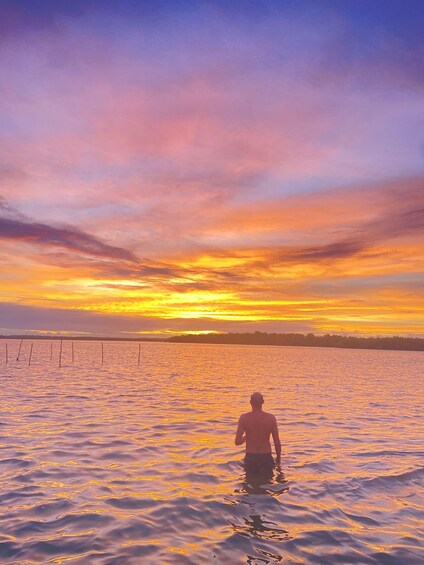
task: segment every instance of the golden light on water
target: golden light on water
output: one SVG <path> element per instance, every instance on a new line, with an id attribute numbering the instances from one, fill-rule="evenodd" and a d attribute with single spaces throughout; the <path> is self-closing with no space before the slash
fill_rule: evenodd
<path id="1" fill-rule="evenodd" d="M 159 562 L 172 562 L 172 554 L 182 553 L 196 563 L 214 552 L 231 563 L 261 550 L 280 558 L 287 554 L 287 540 L 296 543 L 296 559 L 309 560 L 311 550 L 334 551 L 335 556 L 371 555 L 375 551 L 403 557 L 406 551 L 417 554 L 410 541 L 419 535 L 417 483 L 420 477 L 416 414 L 420 414 L 420 352 L 390 352 L 372 351 L 319 348 L 249 347 L 160 343 L 142 343 L 142 366 L 137 364 L 137 343 L 105 341 L 103 363 L 99 341 L 75 342 L 75 363 L 70 358 L 70 342 L 65 342 L 62 368 L 57 369 L 58 342 L 51 360 L 49 341 L 38 342 L 33 366 L 24 371 L 28 342 L 21 362 L 12 357 L 7 370 L 18 386 L 10 388 L 10 379 L 0 380 L 4 411 L 2 433 L 6 440 L 3 463 L 4 489 L 9 501 L 3 519 L 4 537 L 21 556 L 44 561 L 51 558 L 51 547 L 56 547 L 57 561 L 84 556 L 87 543 L 93 556 L 107 551 L 118 559 L 145 551 Z M 283 468 L 264 484 L 246 476 L 241 465 L 242 450 L 233 444 L 238 415 L 248 410 L 249 393 L 260 385 L 268 410 L 277 416 L 283 447 Z M 15 353 L 20 341 L 9 339 L 9 349 Z M 405 543 L 397 538 L 408 533 Z"/>

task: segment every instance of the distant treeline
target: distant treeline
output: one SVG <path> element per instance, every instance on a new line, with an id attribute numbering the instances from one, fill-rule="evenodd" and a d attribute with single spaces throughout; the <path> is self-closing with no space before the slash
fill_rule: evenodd
<path id="1" fill-rule="evenodd" d="M 290 333 L 266 333 L 257 331 L 258 332 L 251 333 L 202 334 L 202 335 L 191 334 L 182 336 L 174 336 L 167 340 L 172 342 L 193 343 L 263 345 L 288 346 L 326 347 L 364 349 L 401 350 L 418 351 L 424 351 L 424 338 L 400 337 L 395 336 L 391 337 L 359 337 L 335 335 L 330 334 L 322 335 Z"/>
<path id="2" fill-rule="evenodd" d="M 257 331 L 252 333 L 190 334 L 180 336 L 153 338 L 139 337 L 135 338 L 131 337 L 76 336 L 68 335 L 64 336 L 56 335 L 37 334 L 27 335 L 0 335 L 0 339 L 49 340 L 90 341 L 165 342 L 196 343 L 257 345 L 294 346 L 347 348 L 361 349 L 403 350 L 416 351 L 424 351 L 424 338 L 400 337 L 396 336 L 390 337 L 359 337 L 335 335 L 331 334 L 322 335 L 290 333 L 267 333 Z"/>

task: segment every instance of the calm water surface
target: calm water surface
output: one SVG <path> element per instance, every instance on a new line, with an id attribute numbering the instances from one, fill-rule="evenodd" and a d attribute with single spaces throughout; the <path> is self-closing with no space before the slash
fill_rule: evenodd
<path id="1" fill-rule="evenodd" d="M 411 564 L 424 563 L 423 524 L 424 451 L 422 374 L 424 354 L 419 352 L 368 351 L 280 347 L 143 343 L 139 368 L 137 343 L 105 342 L 103 365 L 99 342 L 75 342 L 73 364 L 70 341 L 63 344 L 63 367 L 58 367 L 59 342 L 55 342 L 51 360 L 50 342 L 34 342 L 31 367 L 27 367 L 31 341 L 23 343 L 20 360 L 16 361 L 19 341 L 8 340 L 9 364 L 4 365 L 5 341 L 0 341 L 0 560 L 5 563 L 118 564 L 182 564 L 357 563 Z M 265 394 L 266 408 L 277 416 L 283 447 L 282 468 L 271 478 L 246 477 L 241 466 L 243 451 L 233 445 L 238 414 L 249 409 L 248 395 L 259 388 Z"/>

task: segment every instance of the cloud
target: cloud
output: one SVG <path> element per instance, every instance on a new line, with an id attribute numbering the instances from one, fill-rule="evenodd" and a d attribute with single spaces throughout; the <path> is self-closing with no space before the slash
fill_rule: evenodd
<path id="1" fill-rule="evenodd" d="M 294 250 L 292 254 L 290 254 L 290 250 L 282 253 L 283 260 L 292 260 L 300 262 L 318 261 L 325 260 L 343 258 L 352 256 L 362 251 L 366 248 L 366 241 L 353 241 L 345 240 L 332 243 L 324 246 L 308 247 Z"/>
<path id="2" fill-rule="evenodd" d="M 235 322 L 210 318 L 197 319 L 191 320 L 174 318 L 165 320 L 141 315 L 131 316 L 120 314 L 111 314 L 61 308 L 46 308 L 6 302 L 0 302 L 0 308 L 1 332 L 14 334 L 29 332 L 35 330 L 53 332 L 67 332 L 84 333 L 101 336 L 106 335 L 116 337 L 136 337 L 141 332 L 145 334 L 160 332 L 168 333 L 176 333 L 184 331 L 220 331 L 224 332 L 239 331 L 251 332 L 255 331 L 284 332 L 306 332 L 312 330 L 312 326 L 306 322 L 265 320 L 258 322 Z"/>
<path id="3" fill-rule="evenodd" d="M 72 227 L 55 227 L 46 224 L 3 217 L 0 217 L 0 239 L 5 239 L 21 241 L 46 246 L 64 248 L 70 251 L 89 255 L 95 257 L 114 259 L 118 259 L 123 261 L 136 262 L 138 261 L 136 256 L 130 252 L 122 248 L 109 245 L 90 235 Z M 5 205 L 4 201 L 0 203 L 2 209 L 4 209 Z"/>
<path id="4" fill-rule="evenodd" d="M 388 211 L 383 211 L 372 220 L 358 223 L 350 228 L 351 232 L 351 237 L 320 246 L 313 246 L 296 249 L 290 254 L 290 249 L 283 253 L 283 258 L 302 261 L 336 259 L 354 256 L 370 249 L 380 244 L 384 244 L 405 236 L 414 236 L 416 241 L 420 238 L 424 238 L 424 207 L 417 207 L 417 199 L 412 196 L 421 196 L 422 203 L 424 203 L 424 180 L 423 178 L 421 192 L 412 194 L 406 202 L 401 199 L 408 195 L 401 191 L 398 194 L 397 208 L 401 211 L 394 209 Z"/>
<path id="5" fill-rule="evenodd" d="M 422 173 L 422 135 L 417 118 L 422 112 L 422 47 L 418 48 L 412 14 L 400 7 L 395 14 L 379 0 L 363 20 L 364 9 L 327 1 L 318 9 L 312 0 L 300 11 L 293 2 L 242 2 L 245 11 L 224 2 L 196 2 L 189 8 L 185 0 L 146 2 L 25 0 L 1 3 L 0 65 L 5 78 L 1 88 L 0 181 L 6 200 L 0 200 L 1 296 L 10 301 L 18 294 L 26 302 L 108 310 L 133 307 L 141 315 L 154 310 L 158 316 L 226 314 L 252 313 L 256 316 L 283 316 L 289 307 L 277 303 L 287 297 L 314 299 L 312 281 L 320 281 L 329 300 L 337 278 L 340 295 L 350 292 L 347 280 L 396 272 L 417 274 L 422 265 L 423 179 L 411 177 Z"/>
<path id="6" fill-rule="evenodd" d="M 25 220 L 25 216 L 12 206 L 10 204 L 5 198 L 0 195 L 0 213 L 3 218 L 5 218 Z"/>
<path id="7" fill-rule="evenodd" d="M 233 249 L 233 243 L 237 241 L 239 251 L 250 249 L 285 249 L 289 258 L 318 258 L 350 256 L 379 243 L 410 234 L 419 237 L 423 231 L 424 213 L 424 177 L 400 179 L 392 182 L 378 183 L 293 195 L 288 197 L 229 206 L 224 210 L 212 225 L 205 225 L 203 233 L 199 233 L 200 240 L 205 243 L 221 240 L 222 253 L 228 241 L 227 249 Z"/>
<path id="8" fill-rule="evenodd" d="M 382 238 L 391 238 L 399 236 L 417 233 L 420 234 L 424 234 L 424 207 L 418 208 L 412 207 L 403 211 L 382 217 L 377 225 L 375 224 L 369 228 L 374 228 L 375 233 L 381 235 Z M 424 188 L 423 190 L 423 197 L 424 195 Z"/>

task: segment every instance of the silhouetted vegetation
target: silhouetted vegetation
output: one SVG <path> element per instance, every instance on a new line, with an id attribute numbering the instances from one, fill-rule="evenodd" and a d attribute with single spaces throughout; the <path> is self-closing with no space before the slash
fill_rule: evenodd
<path id="1" fill-rule="evenodd" d="M 204 334 L 200 335 L 191 334 L 182 336 L 174 336 L 167 340 L 172 342 L 193 343 L 228 344 L 240 344 L 287 346 L 326 347 L 364 349 L 399 350 L 420 351 L 424 351 L 424 338 L 400 337 L 395 336 L 389 337 L 360 337 L 336 335 L 330 334 L 322 335 L 290 333 L 266 333 L 257 331 L 253 333 Z"/>
<path id="2" fill-rule="evenodd" d="M 256 331 L 251 333 L 190 334 L 180 336 L 151 338 L 143 337 L 114 337 L 58 335 L 35 334 L 29 335 L 0 335 L 0 339 L 50 340 L 91 341 L 164 342 L 197 343 L 224 344 L 257 345 L 292 346 L 345 348 L 417 351 L 424 351 L 424 338 L 402 337 L 397 336 L 385 337 L 363 337 L 345 336 L 330 334 L 321 335 L 292 333 L 268 333 Z"/>

